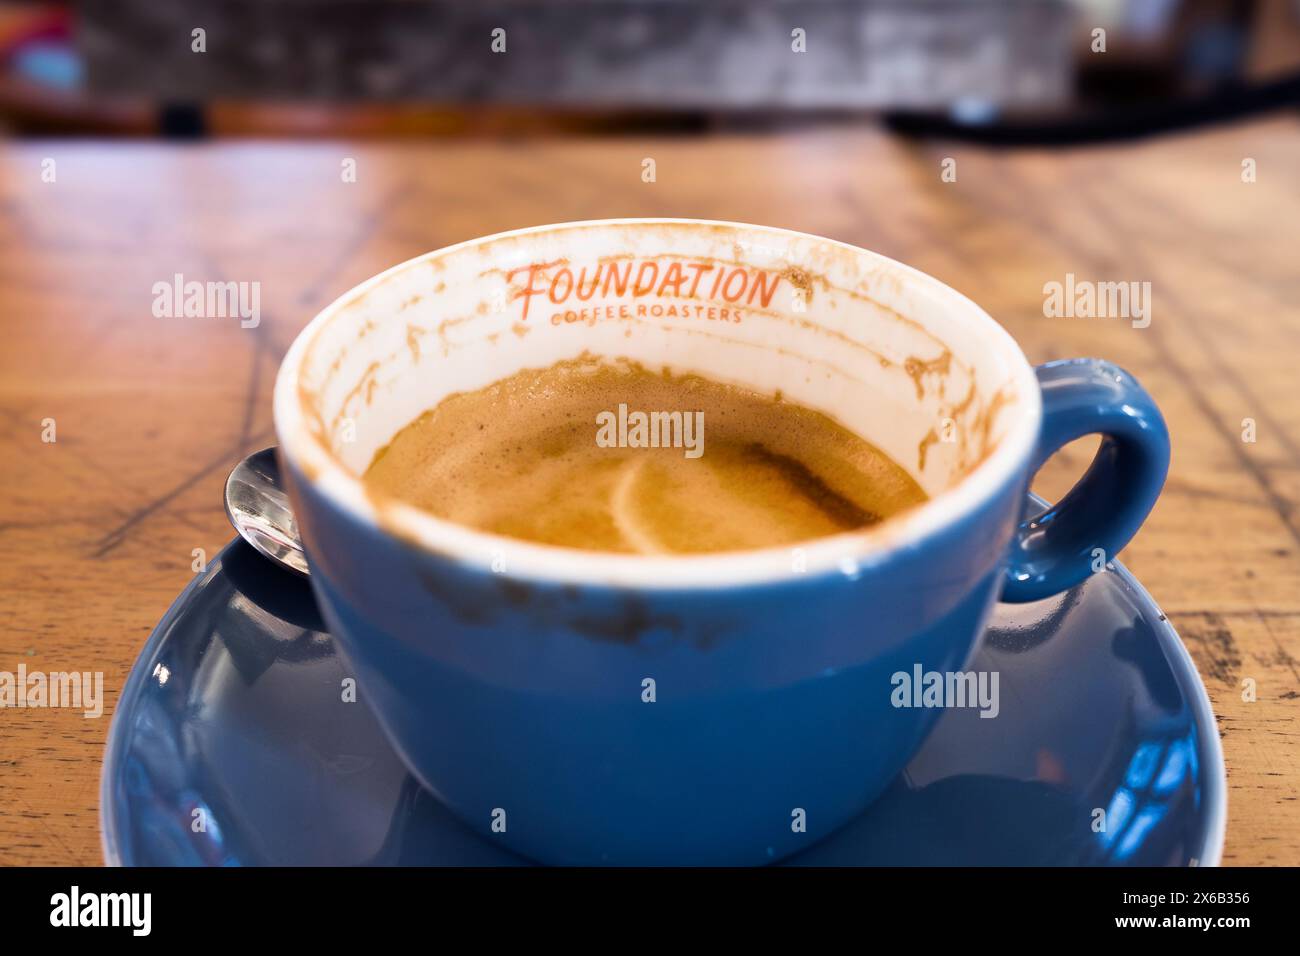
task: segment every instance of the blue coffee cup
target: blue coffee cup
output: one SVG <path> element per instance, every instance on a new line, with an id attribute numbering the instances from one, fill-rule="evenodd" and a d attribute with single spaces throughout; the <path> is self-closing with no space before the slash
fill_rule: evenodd
<path id="1" fill-rule="evenodd" d="M 688 220 L 609 220 L 538 227 L 474 240 L 405 262 L 353 289 L 320 313 L 293 342 L 276 379 L 275 418 L 287 479 L 323 614 L 369 705 L 409 769 L 475 833 L 533 859 L 556 864 L 757 864 L 804 849 L 860 812 L 899 773 L 946 706 L 978 706 L 992 720 L 1001 710 L 982 677 L 966 671 L 993 601 L 1037 601 L 1077 584 L 1122 549 L 1153 507 L 1168 468 L 1169 434 L 1151 398 L 1131 376 L 1106 361 L 1079 359 L 1032 368 L 1009 335 L 973 302 L 929 276 L 870 252 L 814 236 L 752 225 Z M 583 354 L 623 358 L 746 386 L 820 410 L 885 451 L 919 481 L 930 500 L 874 527 L 785 547 L 685 557 L 617 555 L 515 541 L 454 524 L 367 489 L 359 476 L 396 432 L 442 398 Z M 1095 460 L 1070 493 L 1040 516 L 1023 514 L 1029 482 L 1041 463 L 1069 440 L 1101 434 Z"/>

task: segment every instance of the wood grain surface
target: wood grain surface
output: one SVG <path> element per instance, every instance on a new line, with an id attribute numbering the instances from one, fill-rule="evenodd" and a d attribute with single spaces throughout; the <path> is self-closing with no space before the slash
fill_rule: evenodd
<path id="1" fill-rule="evenodd" d="M 214 556 L 231 536 L 221 505 L 222 480 L 239 456 L 272 442 L 270 398 L 275 367 L 297 330 L 321 307 L 359 280 L 425 250 L 496 231 L 553 221 L 633 215 L 734 219 L 800 229 L 859 244 L 913 264 L 970 295 L 1008 327 L 1034 362 L 1069 356 L 1105 356 L 1132 370 L 1163 407 L 1175 442 L 1165 495 L 1123 559 L 1169 614 L 1196 660 L 1217 712 L 1229 776 L 1228 864 L 1300 864 L 1300 268 L 1300 123 L 1285 118 L 1143 143 L 1083 150 L 994 152 L 958 144 L 909 144 L 866 129 L 696 138 L 535 139 L 425 144 L 102 144 L 47 142 L 0 144 L 0 599 L 0 670 L 103 670 L 107 705 L 100 720 L 70 710 L 0 709 L 0 864 L 90 864 L 101 860 L 97 818 L 99 770 L 112 709 L 137 652 L 192 572 L 194 548 Z M 248 330 L 232 319 L 159 319 L 152 315 L 152 285 L 177 273 L 196 280 L 260 281 L 262 321 Z M 1152 322 L 1144 329 L 1123 320 L 1044 317 L 1042 286 L 1069 273 L 1087 279 L 1151 282 Z M 1059 496 L 1092 454 L 1086 443 L 1070 447 L 1039 476 L 1037 490 Z M 941 181 L 943 158 L 956 159 L 957 182 Z M 656 159 L 657 181 L 642 182 L 642 159 Z M 346 158 L 357 160 L 357 182 L 342 181 Z M 1256 160 L 1257 182 L 1241 179 L 1245 158 Z M 55 420 L 56 442 L 41 440 L 45 419 Z M 1255 421 L 1256 441 L 1243 441 L 1243 419 Z"/>

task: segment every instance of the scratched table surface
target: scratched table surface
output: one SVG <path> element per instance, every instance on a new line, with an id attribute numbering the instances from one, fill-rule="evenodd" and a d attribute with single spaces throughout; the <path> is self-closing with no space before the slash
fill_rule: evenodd
<path id="1" fill-rule="evenodd" d="M 444 244 L 535 223 L 616 216 L 682 216 L 752 221 L 822 234 L 905 260 L 967 293 L 1009 328 L 1033 362 L 1083 355 L 1107 357 L 1129 368 L 1158 399 L 1174 437 L 1172 469 L 1163 498 L 1122 558 L 1171 617 L 1201 671 L 1217 714 L 1230 783 L 1227 864 L 1300 864 L 1300 259 L 1300 122 L 1287 117 L 1140 143 L 1077 150 L 1000 152 L 951 143 L 915 144 L 865 128 L 697 138 L 595 138 L 439 143 L 224 143 L 188 145 L 33 142 L 0 144 L 0 600 L 0 671 L 103 671 L 104 716 L 95 720 L 69 709 L 0 709 L 0 864 L 92 864 L 101 860 L 97 818 L 99 773 L 110 717 L 133 660 L 155 624 L 194 573 L 195 548 L 213 556 L 232 536 L 220 503 L 224 477 L 241 455 L 272 443 L 271 394 L 275 368 L 297 330 L 336 295 L 390 265 Z M 179 274 L 189 279 L 261 282 L 261 322 L 153 316 L 153 285 Z M 1075 280 L 1151 282 L 1150 322 L 1044 316 L 1044 284 Z M 1036 489 L 1057 496 L 1086 465 L 1092 449 L 1085 443 L 1068 447 L 1038 478 Z M 642 181 L 645 158 L 655 159 L 655 182 Z"/>

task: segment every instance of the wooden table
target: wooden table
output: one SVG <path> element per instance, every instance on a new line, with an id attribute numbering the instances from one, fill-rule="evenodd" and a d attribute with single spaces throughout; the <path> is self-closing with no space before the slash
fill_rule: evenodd
<path id="1" fill-rule="evenodd" d="M 1034 362 L 1075 355 L 1104 355 L 1131 369 L 1159 400 L 1174 435 L 1173 468 L 1161 504 L 1122 558 L 1169 613 L 1201 670 L 1218 716 L 1231 786 L 1226 863 L 1300 864 L 1300 271 L 1300 124 L 1287 118 L 1136 145 L 1062 152 L 993 152 L 952 144 L 917 145 L 843 127 L 798 134 L 689 139 L 618 138 L 421 144 L 204 145 L 11 143 L 0 146 L 0 448 L 0 593 L 6 613 L 0 633 L 0 670 L 102 670 L 107 704 L 98 721 L 69 710 L 0 710 L 0 863 L 94 863 L 100 859 L 97 813 L 99 770 L 112 707 L 141 644 L 193 572 L 194 548 L 214 556 L 231 536 L 220 502 L 224 477 L 241 454 L 272 443 L 270 401 L 274 370 L 296 331 L 323 305 L 366 276 L 423 251 L 474 236 L 530 224 L 620 215 L 689 216 L 761 222 L 833 236 L 902 259 L 967 292 L 1007 325 Z M 251 330 L 232 320 L 154 318 L 152 285 L 178 274 L 201 280 L 261 281 L 263 317 Z M 1117 320 L 1045 318 L 1043 285 L 1069 273 L 1081 279 L 1151 281 L 1153 310 L 1149 328 Z M 1073 445 L 1040 475 L 1038 490 L 1057 496 L 1086 464 L 1090 448 Z M 943 158 L 956 158 L 957 182 L 941 181 Z M 641 181 L 645 157 L 656 159 L 657 182 Z M 1257 182 L 1241 180 L 1245 158 L 1255 159 Z M 340 176 L 346 158 L 356 159 L 356 183 Z M 1243 442 L 1243 419 L 1254 419 L 1257 441 Z M 55 443 L 41 440 L 46 418 L 55 420 Z M 42 181 L 45 159 L 53 159 L 56 181 Z"/>

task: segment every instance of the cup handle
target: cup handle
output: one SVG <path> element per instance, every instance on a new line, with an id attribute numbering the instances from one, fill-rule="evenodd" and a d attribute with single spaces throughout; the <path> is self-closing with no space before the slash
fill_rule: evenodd
<path id="1" fill-rule="evenodd" d="M 1167 474 L 1170 452 L 1168 429 L 1154 401 L 1129 373 L 1110 363 L 1090 358 L 1051 362 L 1035 368 L 1042 393 L 1043 417 L 1031 474 L 1064 445 L 1087 434 L 1100 433 L 1103 439 L 1088 470 L 1061 501 L 1019 525 L 1011 546 L 1000 600 L 1015 603 L 1039 600 L 1076 585 L 1090 575 L 1099 562 L 1109 562 L 1129 542 L 1154 506 Z"/>

